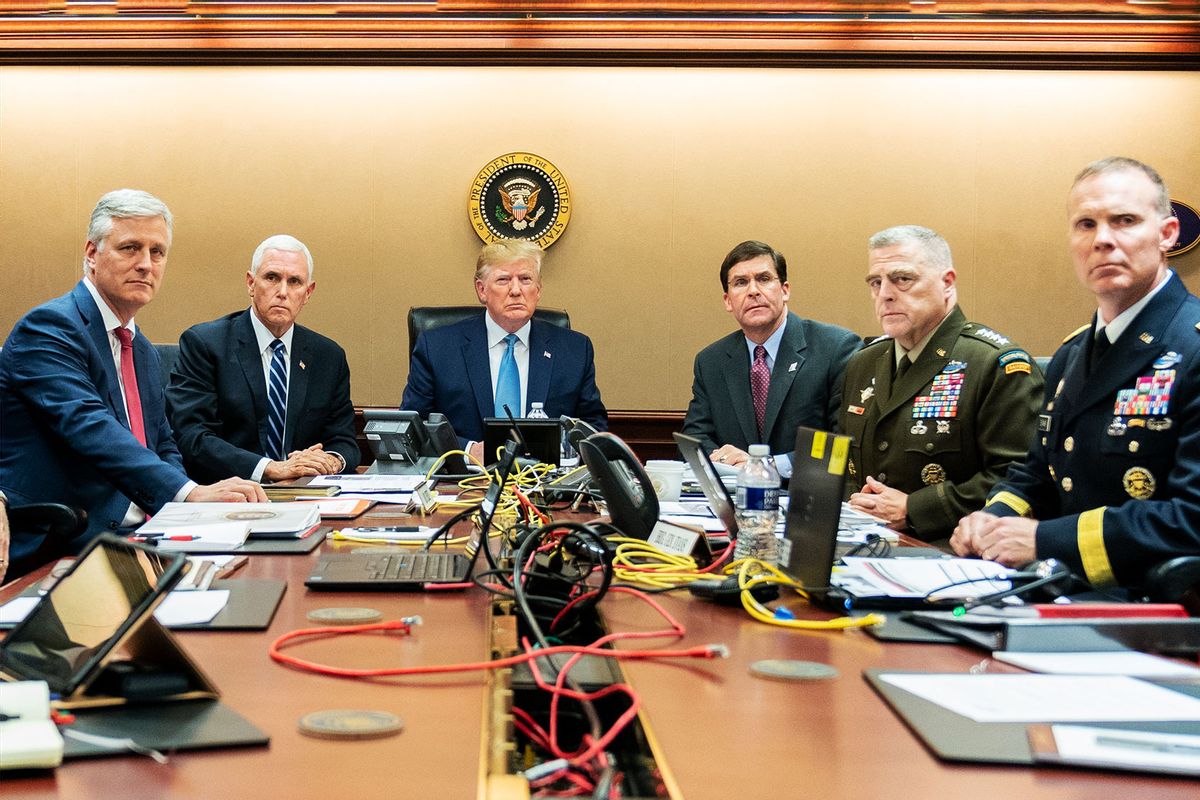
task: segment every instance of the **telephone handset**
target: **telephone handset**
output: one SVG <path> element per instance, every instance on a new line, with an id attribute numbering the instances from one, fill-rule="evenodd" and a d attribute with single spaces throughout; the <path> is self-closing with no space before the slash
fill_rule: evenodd
<path id="1" fill-rule="evenodd" d="M 610 433 L 599 432 L 580 440 L 578 444 L 579 453 L 606 502 L 613 525 L 632 538 L 647 539 L 659 519 L 659 503 L 651 482 L 638 459 L 622 439 Z"/>

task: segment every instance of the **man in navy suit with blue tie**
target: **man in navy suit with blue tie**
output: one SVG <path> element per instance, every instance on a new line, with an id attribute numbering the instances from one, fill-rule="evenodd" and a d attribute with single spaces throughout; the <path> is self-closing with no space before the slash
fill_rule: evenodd
<path id="1" fill-rule="evenodd" d="M 231 474 L 257 481 L 278 481 L 354 470 L 359 461 L 350 391 L 350 373 L 344 350 L 332 340 L 294 322 L 315 291 L 312 255 L 303 243 L 288 234 L 270 236 L 255 249 L 246 280 L 252 307 L 191 327 L 181 335 L 179 355 L 166 393 L 169 413 L 188 474 L 202 478 Z"/>
<path id="2" fill-rule="evenodd" d="M 32 310 L 13 327 L 0 355 L 0 489 L 13 505 L 48 502 L 82 507 L 89 514 L 86 532 L 66 545 L 75 551 L 100 532 L 131 529 L 170 501 L 266 501 L 260 486 L 235 478 L 200 486 L 187 477 L 166 419 L 157 352 L 133 322 L 135 313 L 152 300 L 163 278 L 171 236 L 171 214 L 163 202 L 142 191 L 122 189 L 104 195 L 93 211 L 85 246 L 84 277 L 72 291 Z M 11 545 L 15 574 L 22 559 L 26 568 L 45 537 L 13 531 Z"/>
<path id="3" fill-rule="evenodd" d="M 528 414 L 532 403 L 541 402 L 548 417 L 570 416 L 579 418 L 602 430 L 607 430 L 607 415 L 595 382 L 594 356 L 591 341 L 582 334 L 532 318 L 540 297 L 542 249 L 525 240 L 503 240 L 483 247 L 477 262 L 475 289 L 485 311 L 465 321 L 427 331 L 417 340 L 401 408 L 421 413 L 440 412 L 445 414 L 462 442 L 478 460 L 483 461 L 484 417 L 505 416 L 505 404 L 517 418 Z"/>

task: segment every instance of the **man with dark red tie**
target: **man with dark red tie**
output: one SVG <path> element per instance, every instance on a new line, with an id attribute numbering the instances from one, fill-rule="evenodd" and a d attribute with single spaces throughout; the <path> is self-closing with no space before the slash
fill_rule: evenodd
<path id="1" fill-rule="evenodd" d="M 0 489 L 12 505 L 53 501 L 79 507 L 88 512 L 88 529 L 67 547 L 76 551 L 98 532 L 130 530 L 170 501 L 266 501 L 260 486 L 242 479 L 228 479 L 209 485 L 198 485 L 186 476 L 166 418 L 156 350 L 134 325 L 134 315 L 154 297 L 164 273 L 171 236 L 171 213 L 160 200 L 142 191 L 124 189 L 104 194 L 93 211 L 85 245 L 84 277 L 71 292 L 33 309 L 15 325 L 0 354 Z M 30 569 L 44 537 L 13 530 L 10 575 Z"/>
<path id="2" fill-rule="evenodd" d="M 725 258 L 720 269 L 726 311 L 733 315 L 741 328 L 702 350 L 695 358 L 693 394 L 682 431 L 701 440 L 713 461 L 735 467 L 746 461 L 749 444 L 767 443 L 783 477 L 791 476 L 790 456 L 794 448 L 797 427 L 801 425 L 832 430 L 840 404 L 842 377 L 846 364 L 862 343 L 860 338 L 845 328 L 802 318 L 788 311 L 790 294 L 785 257 L 766 243 L 750 240 L 737 245 Z"/>

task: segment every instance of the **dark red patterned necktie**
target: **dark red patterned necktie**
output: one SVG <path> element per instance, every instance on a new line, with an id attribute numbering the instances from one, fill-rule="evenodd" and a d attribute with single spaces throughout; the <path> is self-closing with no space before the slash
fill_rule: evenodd
<path id="1" fill-rule="evenodd" d="M 120 326 L 114 331 L 121 344 L 120 364 L 124 395 L 131 430 L 136 439 L 144 446 L 146 445 L 143 417 L 132 350 L 132 334 L 130 330 Z"/>
<path id="2" fill-rule="evenodd" d="M 767 364 L 767 352 L 765 346 L 759 345 L 754 349 L 754 358 L 750 373 L 752 395 L 759 438 L 762 438 L 764 431 L 765 414 L 770 380 L 770 370 Z"/>

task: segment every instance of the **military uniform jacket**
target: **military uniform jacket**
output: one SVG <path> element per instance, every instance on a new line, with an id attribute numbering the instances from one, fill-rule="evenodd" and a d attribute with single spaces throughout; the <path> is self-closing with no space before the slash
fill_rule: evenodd
<path id="1" fill-rule="evenodd" d="M 1023 349 L 994 331 L 969 321 L 956 305 L 906 372 L 894 386 L 895 344 L 889 336 L 876 340 L 854 356 L 847 368 L 839 430 L 852 436 L 849 491 L 858 491 L 868 475 L 908 495 L 908 521 L 917 536 L 928 541 L 948 537 L 961 517 L 982 507 L 989 491 L 1011 465 L 1024 459 L 1034 428 L 1043 389 L 1042 373 Z"/>
<path id="2" fill-rule="evenodd" d="M 992 495 L 986 510 L 999 515 L 1023 514 L 1038 519 L 1036 542 L 1038 558 L 1058 558 L 1095 584 L 1137 582 L 1152 565 L 1175 556 L 1200 554 L 1200 300 L 1189 294 L 1178 277 L 1172 276 L 1089 373 L 1087 368 L 1095 324 L 1077 330 L 1056 353 L 1047 370 L 1045 406 L 1038 422 L 1038 434 L 1025 461 L 1013 467 Z"/>

